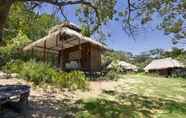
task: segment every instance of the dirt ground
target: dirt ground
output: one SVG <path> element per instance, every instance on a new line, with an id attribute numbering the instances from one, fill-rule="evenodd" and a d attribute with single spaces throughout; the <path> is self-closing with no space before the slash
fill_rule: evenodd
<path id="1" fill-rule="evenodd" d="M 11 78 L 7 79 L 3 78 L 1 79 L 0 80 L 0 85 L 7 85 L 22 84 L 31 86 L 31 90 L 29 98 L 29 105 L 24 108 L 22 108 L 21 112 L 17 111 L 16 112 L 14 108 L 7 108 L 3 109 L 1 115 L 0 113 L 1 118 L 64 118 L 69 118 L 74 117 L 74 115 L 78 106 L 75 106 L 74 102 L 75 103 L 79 100 L 93 98 L 98 97 L 102 94 L 103 88 L 107 90 L 112 90 L 118 83 L 113 81 L 109 81 L 105 82 L 104 81 L 94 82 L 89 82 L 89 89 L 84 91 L 80 90 L 74 91 L 70 91 L 66 89 L 61 90 L 51 86 L 46 85 L 42 85 L 42 87 L 37 87 L 32 85 L 32 84 L 21 79 Z"/>

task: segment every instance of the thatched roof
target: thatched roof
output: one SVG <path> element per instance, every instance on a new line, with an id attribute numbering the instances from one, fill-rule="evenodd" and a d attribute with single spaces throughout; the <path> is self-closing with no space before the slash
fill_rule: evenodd
<path id="1" fill-rule="evenodd" d="M 50 34 L 57 31 L 62 29 L 62 28 L 66 27 L 75 31 L 80 32 L 81 30 L 77 25 L 70 22 L 64 22 L 51 28 L 48 33 Z"/>
<path id="2" fill-rule="evenodd" d="M 138 67 L 132 64 L 128 63 L 124 61 L 116 60 L 118 61 L 114 61 L 107 67 L 109 68 L 118 67 L 118 66 L 122 68 L 122 69 L 129 70 L 138 71 Z"/>
<path id="3" fill-rule="evenodd" d="M 148 65 L 143 69 L 147 72 L 150 70 L 158 70 L 172 68 L 178 68 L 176 67 L 181 68 L 185 67 L 184 66 L 182 63 L 174 59 L 170 58 L 166 58 L 164 59 L 160 59 L 154 60 Z"/>
<path id="4" fill-rule="evenodd" d="M 37 47 L 44 48 L 44 44 L 46 43 L 46 48 L 48 49 L 57 50 L 55 51 L 61 50 L 62 44 L 62 40 L 60 38 L 61 36 L 64 40 L 63 41 L 63 49 L 73 47 L 77 45 L 82 44 L 88 42 L 99 47 L 105 49 L 109 49 L 106 46 L 99 42 L 88 37 L 84 36 L 79 32 L 80 30 L 77 26 L 71 23 L 69 23 L 65 22 L 65 23 L 55 26 L 49 31 L 48 35 L 34 42 L 33 42 L 25 47 L 24 50 L 29 50 L 33 48 L 37 48 L 37 49 L 39 48 Z"/>

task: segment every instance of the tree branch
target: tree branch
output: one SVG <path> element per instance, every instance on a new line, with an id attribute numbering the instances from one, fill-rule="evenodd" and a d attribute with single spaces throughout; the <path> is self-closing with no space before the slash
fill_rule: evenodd
<path id="1" fill-rule="evenodd" d="M 65 0 L 13 0 L 15 1 L 30 2 L 38 2 L 42 3 L 46 2 L 44 3 L 49 3 L 57 6 L 61 9 L 62 8 L 65 6 L 71 5 L 82 4 L 80 5 L 85 5 L 91 8 L 95 11 L 96 17 L 97 22 L 95 27 L 92 29 L 91 34 L 97 30 L 101 24 L 100 17 L 99 18 L 99 13 L 96 6 L 94 6 L 92 2 L 84 0 L 67 0 L 69 1 Z M 62 10 L 61 12 L 62 14 L 65 19 L 67 18 L 65 16 Z"/>
<path id="2" fill-rule="evenodd" d="M 135 6 L 132 6 L 131 2 L 132 1 L 128 0 L 128 14 L 127 23 L 129 30 L 129 32 L 134 40 L 135 40 L 134 34 L 132 30 L 132 26 L 130 20 L 131 22 L 131 16 L 132 8 L 130 8 Z"/>

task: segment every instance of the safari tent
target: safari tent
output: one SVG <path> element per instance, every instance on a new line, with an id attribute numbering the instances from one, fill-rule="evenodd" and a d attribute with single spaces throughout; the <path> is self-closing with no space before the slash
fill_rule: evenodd
<path id="1" fill-rule="evenodd" d="M 124 71 L 134 71 L 134 72 L 138 71 L 138 67 L 132 64 L 128 63 L 124 61 L 116 60 L 118 61 L 114 61 L 107 67 L 110 68 L 117 67 L 122 69 Z"/>
<path id="2" fill-rule="evenodd" d="M 81 34 L 81 31 L 79 27 L 73 24 L 68 22 L 65 22 L 61 24 L 53 27 L 48 33 L 48 35 L 24 47 L 24 51 L 31 51 L 32 53 L 39 52 L 40 52 L 41 57 L 42 55 L 44 61 L 47 61 L 49 55 L 52 54 L 54 58 L 53 62 L 55 62 L 55 65 L 63 70 L 80 70 L 90 72 L 95 72 L 100 70 L 101 62 L 101 55 L 104 51 L 108 49 L 105 45 L 102 44 L 97 41 L 85 36 Z"/>
<path id="3" fill-rule="evenodd" d="M 151 72 L 149 73 L 156 72 L 161 75 L 165 75 L 167 76 L 171 75 L 177 71 L 183 69 L 184 69 L 184 65 L 180 62 L 177 60 L 170 58 L 163 58 L 165 59 L 160 59 L 154 60 L 148 65 L 144 68 L 145 72 Z"/>

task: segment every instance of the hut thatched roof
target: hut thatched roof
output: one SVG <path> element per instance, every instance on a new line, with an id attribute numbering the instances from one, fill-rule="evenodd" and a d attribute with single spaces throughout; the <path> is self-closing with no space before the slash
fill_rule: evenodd
<path id="1" fill-rule="evenodd" d="M 143 69 L 147 72 L 150 70 L 158 70 L 172 68 L 178 68 L 176 67 L 181 68 L 185 67 L 184 66 L 182 63 L 174 59 L 170 58 L 166 58 L 164 59 L 160 59 L 154 60 L 148 65 Z"/>
<path id="2" fill-rule="evenodd" d="M 75 31 L 80 32 L 81 30 L 77 25 L 70 22 L 64 22 L 51 28 L 48 33 L 50 34 L 57 31 L 62 29 L 62 28 L 66 27 Z"/>
<path id="3" fill-rule="evenodd" d="M 117 67 L 119 66 L 120 67 L 124 69 L 129 70 L 138 71 L 138 67 L 132 64 L 128 63 L 124 61 L 116 60 L 118 61 L 113 61 L 108 67 L 108 68 Z"/>
<path id="4" fill-rule="evenodd" d="M 33 42 L 25 47 L 24 48 L 25 51 L 34 48 L 40 49 L 44 48 L 45 42 L 46 44 L 46 48 L 48 49 L 57 50 L 55 51 L 61 50 L 62 44 L 63 42 L 63 49 L 68 48 L 81 44 L 88 42 L 99 47 L 105 49 L 109 49 L 106 46 L 99 42 L 88 37 L 84 36 L 80 33 L 80 28 L 77 26 L 71 23 L 66 22 L 59 25 L 55 26 L 49 31 L 48 35 L 34 42 Z M 63 41 L 59 38 L 61 37 L 64 39 Z"/>

